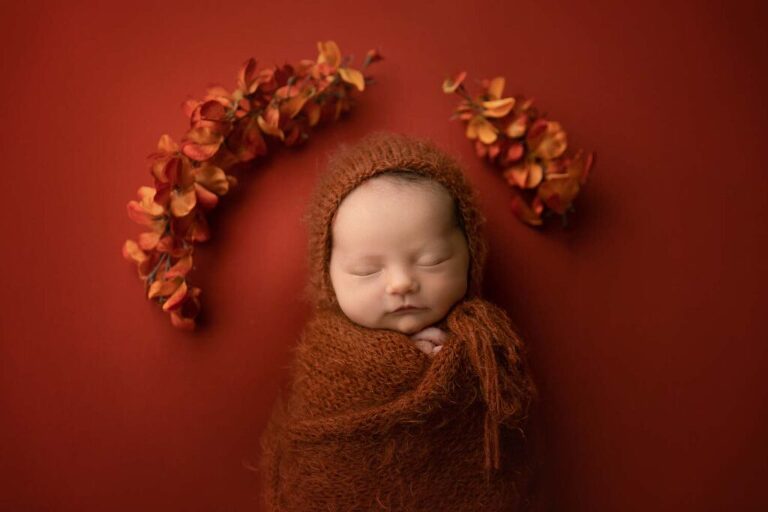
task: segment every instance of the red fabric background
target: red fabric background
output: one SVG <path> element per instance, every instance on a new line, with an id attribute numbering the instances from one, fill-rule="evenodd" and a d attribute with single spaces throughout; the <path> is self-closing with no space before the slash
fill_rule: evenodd
<path id="1" fill-rule="evenodd" d="M 251 465 L 258 454 L 257 441 L 307 310 L 297 300 L 306 272 L 303 260 L 305 239 L 298 219 L 324 155 L 338 143 L 379 127 L 430 136 L 463 160 L 482 198 L 491 242 L 487 294 L 508 309 L 528 340 L 542 395 L 543 485 L 552 511 L 766 510 L 767 437 L 765 251 L 768 246 L 764 128 L 766 117 L 766 8 L 758 3 L 672 2 L 485 2 L 231 2 L 190 5 L 186 2 L 75 4 L 4 2 L 1 8 L 3 196 L 1 217 L 3 282 L 0 298 L 0 510 L 129 510 L 240 511 L 260 509 Z M 193 280 L 203 288 L 204 324 L 192 335 L 172 329 L 166 315 L 144 298 L 135 270 L 119 253 L 123 242 L 141 232 L 126 216 L 125 207 L 139 186 L 151 184 L 145 158 L 163 132 L 178 138 L 187 126 L 179 106 L 187 96 L 202 97 L 209 82 L 234 87 L 237 68 L 251 55 L 265 65 L 315 57 L 317 40 L 335 39 L 359 63 L 365 51 L 378 45 L 386 59 L 370 70 L 377 80 L 349 118 L 315 133 L 305 149 L 280 152 L 256 168 L 236 193 L 224 200 L 213 221 L 214 241 L 198 250 Z M 568 232 L 554 226 L 540 233 L 519 224 L 507 210 L 509 194 L 497 176 L 477 161 L 460 125 L 446 120 L 457 101 L 439 90 L 444 76 L 465 68 L 473 79 L 505 75 L 509 92 L 529 94 L 567 129 L 572 145 L 598 151 L 597 165 Z"/>

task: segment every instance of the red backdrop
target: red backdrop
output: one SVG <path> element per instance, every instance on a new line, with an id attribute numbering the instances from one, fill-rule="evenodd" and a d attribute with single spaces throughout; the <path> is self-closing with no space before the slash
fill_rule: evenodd
<path id="1" fill-rule="evenodd" d="M 673 2 L 482 2 L 228 2 L 203 6 L 189 2 L 80 4 L 3 2 L 0 18 L 2 45 L 2 145 L 3 165 L 0 342 L 0 510 L 84 510 L 242 511 L 259 509 L 253 464 L 258 454 L 258 439 L 307 310 L 297 298 L 305 279 L 305 237 L 298 219 L 324 156 L 337 144 L 379 127 L 432 137 L 466 163 L 471 181 L 479 189 L 491 244 L 487 296 L 506 307 L 527 339 L 542 395 L 540 418 L 542 486 L 551 511 L 766 510 L 767 437 L 765 251 L 768 246 L 764 128 L 766 117 L 766 8 L 755 3 Z M 151 185 L 146 158 L 163 132 L 179 138 L 187 126 L 179 105 L 189 96 L 201 98 L 210 82 L 234 88 L 237 69 L 251 55 L 264 65 L 316 57 L 316 41 L 334 39 L 358 64 L 367 49 L 379 46 L 386 59 L 370 69 L 376 80 L 351 116 L 314 134 L 304 149 L 280 152 L 257 167 L 221 205 L 213 221 L 213 241 L 198 250 L 192 280 L 204 290 L 202 327 L 192 335 L 172 329 L 166 315 L 144 298 L 134 266 L 121 258 L 121 244 L 141 231 L 126 216 L 125 206 L 141 185 Z M 568 232 L 555 225 L 539 233 L 518 223 L 508 210 L 509 190 L 476 157 L 459 124 L 447 121 L 457 99 L 441 93 L 442 79 L 463 68 L 475 79 L 506 75 L 508 92 L 528 94 L 567 129 L 572 146 L 597 150 L 597 165 Z"/>

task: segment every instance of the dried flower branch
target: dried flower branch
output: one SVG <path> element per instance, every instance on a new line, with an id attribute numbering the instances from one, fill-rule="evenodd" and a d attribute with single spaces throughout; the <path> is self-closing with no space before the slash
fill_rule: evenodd
<path id="1" fill-rule="evenodd" d="M 154 187 L 143 186 L 138 189 L 140 200 L 127 203 L 128 217 L 149 230 L 140 234 L 137 241 L 127 239 L 122 248 L 123 256 L 136 264 L 148 298 L 160 304 L 175 327 L 193 330 L 200 307 L 200 288 L 189 285 L 187 276 L 193 267 L 194 244 L 210 239 L 206 215 L 238 181 L 228 173 L 234 165 L 252 161 L 267 154 L 270 139 L 289 147 L 303 144 L 309 138 L 309 130 L 326 121 L 335 120 L 353 107 L 357 96 L 372 79 L 350 65 L 351 58 L 343 58 L 335 41 L 318 42 L 317 60 L 301 60 L 297 66 L 285 65 L 259 70 L 253 57 L 247 60 L 238 72 L 237 87 L 231 92 L 220 86 L 209 87 L 204 100 L 188 100 L 183 105 L 184 114 L 190 118 L 190 128 L 177 144 L 168 134 L 161 135 L 156 151 L 148 155 Z M 362 64 L 362 70 L 383 58 L 377 50 L 369 50 Z"/>
<path id="2" fill-rule="evenodd" d="M 458 118 L 466 123 L 466 138 L 475 141 L 476 154 L 501 170 L 501 174 L 514 191 L 510 207 L 519 219 L 531 226 L 541 226 L 546 215 L 559 214 L 566 226 L 568 213 L 574 211 L 573 202 L 586 181 L 595 159 L 594 151 L 586 155 L 582 149 L 571 155 L 566 155 L 567 135 L 558 122 L 550 121 L 533 106 L 533 99 L 527 99 L 521 96 L 502 96 L 506 80 L 502 77 L 482 81 L 483 91 L 478 97 L 471 97 L 464 85 L 467 72 L 463 71 L 453 78 L 446 79 L 442 86 L 444 93 L 459 95 L 462 99 L 450 119 Z"/>

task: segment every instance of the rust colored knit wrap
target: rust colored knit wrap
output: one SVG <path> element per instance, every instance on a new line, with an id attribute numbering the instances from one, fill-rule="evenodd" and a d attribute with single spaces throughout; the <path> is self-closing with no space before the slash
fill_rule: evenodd
<path id="1" fill-rule="evenodd" d="M 310 282 L 306 292 L 315 307 L 297 345 L 288 394 L 280 398 L 262 439 L 265 500 L 269 511 L 509 511 L 525 509 L 527 473 L 523 458 L 527 412 L 536 392 L 526 366 L 524 347 L 503 310 L 480 298 L 480 283 L 487 248 L 480 229 L 483 219 L 476 207 L 475 198 L 457 162 L 428 141 L 381 131 L 368 136 L 353 146 L 344 146 L 333 155 L 316 188 L 308 209 Z M 366 179 L 390 169 L 407 169 L 425 174 L 445 186 L 457 202 L 471 255 L 467 293 L 437 325 L 449 334 L 442 350 L 432 357 L 421 352 L 407 335 L 392 330 L 367 328 L 351 322 L 338 307 L 329 275 L 332 220 L 343 198 Z"/>

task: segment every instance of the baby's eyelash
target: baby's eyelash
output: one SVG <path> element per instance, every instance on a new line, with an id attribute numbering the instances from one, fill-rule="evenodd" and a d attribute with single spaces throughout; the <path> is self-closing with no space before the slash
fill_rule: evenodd
<path id="1" fill-rule="evenodd" d="M 360 277 L 365 277 L 377 274 L 379 272 L 381 272 L 379 270 L 368 273 L 363 273 L 349 272 L 353 275 Z"/>
<path id="2" fill-rule="evenodd" d="M 444 258 L 446 259 L 441 259 L 435 262 L 431 262 L 419 264 L 419 266 L 435 266 L 442 263 L 446 261 L 451 258 Z"/>

